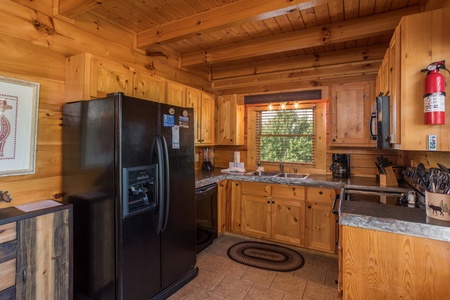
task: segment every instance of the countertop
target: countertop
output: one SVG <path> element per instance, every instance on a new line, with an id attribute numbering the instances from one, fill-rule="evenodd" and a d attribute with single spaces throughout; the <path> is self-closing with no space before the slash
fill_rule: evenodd
<path id="1" fill-rule="evenodd" d="M 342 225 L 396 233 L 450 242 L 450 222 L 443 221 L 427 217 L 425 209 L 417 208 L 413 208 L 375 203 L 368 201 L 341 201 L 339 208 L 339 224 Z M 370 192 L 387 193 L 398 193 L 405 192 L 409 190 L 406 186 L 394 187 L 380 187 L 379 182 L 376 178 L 360 177 L 354 176 L 350 178 L 334 178 L 331 176 L 311 174 L 307 179 L 296 180 L 278 177 L 268 177 L 248 176 L 241 174 L 229 174 L 221 173 L 220 168 L 213 171 L 196 171 L 196 188 L 223 180 L 233 180 L 307 186 L 339 189 L 362 190 Z"/>

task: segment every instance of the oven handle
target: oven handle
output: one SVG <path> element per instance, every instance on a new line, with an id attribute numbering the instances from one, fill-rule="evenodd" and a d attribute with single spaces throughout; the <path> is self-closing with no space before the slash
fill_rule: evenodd
<path id="1" fill-rule="evenodd" d="M 208 192 L 213 190 L 216 189 L 216 184 L 212 185 L 211 185 L 199 188 L 196 189 L 195 192 L 196 195 L 201 195 Z"/>
<path id="2" fill-rule="evenodd" d="M 336 215 L 339 215 L 339 209 L 336 209 L 337 198 L 338 200 L 339 198 L 339 205 L 345 198 L 345 188 L 341 188 L 341 192 L 337 195 L 335 197 L 333 201 L 332 208 L 332 213 Z"/>

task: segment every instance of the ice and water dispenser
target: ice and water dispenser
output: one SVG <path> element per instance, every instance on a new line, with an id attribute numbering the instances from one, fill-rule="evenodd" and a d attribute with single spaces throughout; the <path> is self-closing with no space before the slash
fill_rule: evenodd
<path id="1" fill-rule="evenodd" d="M 157 184 L 157 169 L 155 164 L 150 166 L 146 166 L 129 168 L 123 168 L 123 217 L 139 212 L 150 209 L 156 206 L 156 201 L 155 188 Z"/>

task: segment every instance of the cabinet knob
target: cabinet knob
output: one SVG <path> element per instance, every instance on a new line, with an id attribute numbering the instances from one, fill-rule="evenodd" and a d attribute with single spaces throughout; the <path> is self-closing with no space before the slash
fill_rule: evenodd
<path id="1" fill-rule="evenodd" d="M 275 204 L 275 201 L 272 201 L 272 204 Z"/>
<path id="2" fill-rule="evenodd" d="M 268 199 L 267 203 L 270 204 L 270 201 Z"/>
<path id="3" fill-rule="evenodd" d="M 308 208 L 311 209 L 311 205 L 308 205 Z"/>
<path id="4" fill-rule="evenodd" d="M 323 191 L 319 191 L 319 194 L 322 195 L 323 193 Z"/>

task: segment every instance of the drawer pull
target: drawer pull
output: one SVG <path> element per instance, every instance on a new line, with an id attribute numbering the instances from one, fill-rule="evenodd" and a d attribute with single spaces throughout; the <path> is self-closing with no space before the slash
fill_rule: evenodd
<path id="1" fill-rule="evenodd" d="M 26 267 L 23 267 L 23 283 L 26 283 L 27 279 L 27 272 Z"/>

